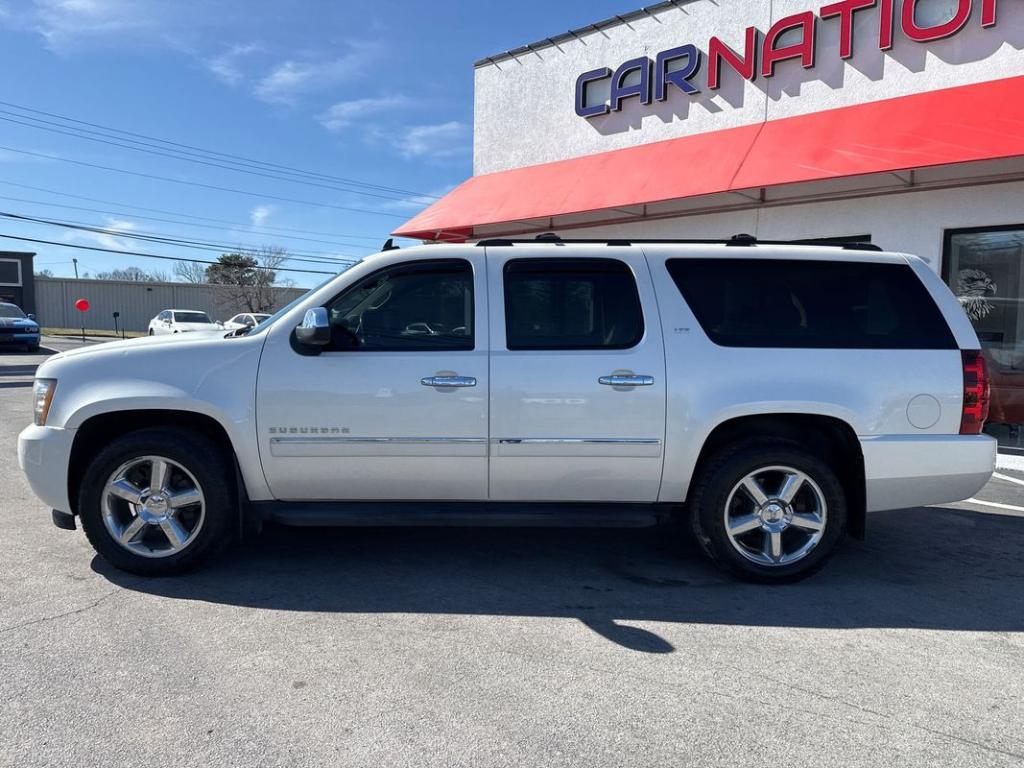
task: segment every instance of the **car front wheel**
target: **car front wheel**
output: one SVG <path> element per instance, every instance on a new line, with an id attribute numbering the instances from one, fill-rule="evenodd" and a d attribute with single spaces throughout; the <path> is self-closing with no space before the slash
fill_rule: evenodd
<path id="1" fill-rule="evenodd" d="M 233 504 L 230 490 L 231 472 L 220 447 L 201 434 L 170 428 L 142 430 L 124 435 L 100 451 L 84 473 L 79 496 L 79 515 L 89 541 L 102 557 L 121 570 L 144 575 L 167 575 L 190 569 L 216 552 L 230 539 Z"/>
<path id="2" fill-rule="evenodd" d="M 712 458 L 697 478 L 690 500 L 692 526 L 703 551 L 716 563 L 743 579 L 761 582 L 788 582 L 804 578 L 820 569 L 845 537 L 847 510 L 844 490 L 834 471 L 821 459 L 792 442 L 771 440 L 727 449 Z"/>

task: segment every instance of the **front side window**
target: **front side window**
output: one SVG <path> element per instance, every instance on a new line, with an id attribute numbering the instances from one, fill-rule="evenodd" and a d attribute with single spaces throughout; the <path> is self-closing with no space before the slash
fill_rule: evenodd
<path id="1" fill-rule="evenodd" d="M 441 351 L 474 349 L 474 318 L 473 273 L 470 263 L 461 259 L 408 263 L 384 269 L 359 281 L 327 305 L 333 339 L 327 349 L 369 351 Z"/>
<path id="2" fill-rule="evenodd" d="M 717 345 L 732 347 L 844 349 L 956 349 L 956 343 L 938 307 L 909 265 L 894 263 L 753 258 L 670 259 L 665 266 L 706 334 Z"/>
<path id="3" fill-rule="evenodd" d="M 567 259 L 518 259 L 509 261 L 504 268 L 504 282 L 507 348 L 511 350 L 557 350 L 626 349 L 637 345 L 643 336 L 644 326 L 643 315 L 634 276 L 626 264 L 612 259 L 571 258 Z"/>

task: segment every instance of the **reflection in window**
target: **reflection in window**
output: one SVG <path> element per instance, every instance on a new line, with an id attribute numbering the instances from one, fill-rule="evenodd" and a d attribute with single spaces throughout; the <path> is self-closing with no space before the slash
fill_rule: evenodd
<path id="1" fill-rule="evenodd" d="M 473 274 L 468 262 L 461 260 L 410 262 L 384 270 L 363 279 L 329 304 L 328 309 L 332 332 L 331 349 L 370 351 L 419 351 L 472 350 L 474 346 L 473 319 Z"/>
<path id="2" fill-rule="evenodd" d="M 992 398 L 988 432 L 999 438 L 1001 450 L 1024 454 L 1024 226 L 982 230 L 966 230 L 947 232 L 944 262 L 946 278 L 975 328 L 988 361 L 992 377 Z"/>

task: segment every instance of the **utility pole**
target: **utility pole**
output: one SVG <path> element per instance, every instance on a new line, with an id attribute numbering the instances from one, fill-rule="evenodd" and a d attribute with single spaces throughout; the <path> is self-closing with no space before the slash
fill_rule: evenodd
<path id="1" fill-rule="evenodd" d="M 79 278 L 78 269 L 78 261 L 76 257 L 72 259 L 74 267 L 75 277 L 77 279 Z"/>

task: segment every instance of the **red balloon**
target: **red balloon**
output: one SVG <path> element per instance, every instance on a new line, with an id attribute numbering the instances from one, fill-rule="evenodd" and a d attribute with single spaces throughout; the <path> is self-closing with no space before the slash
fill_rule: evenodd
<path id="1" fill-rule="evenodd" d="M 74 305 L 77 310 L 81 312 L 85 312 L 89 310 L 90 304 L 87 299 L 82 298 L 77 300 Z"/>

